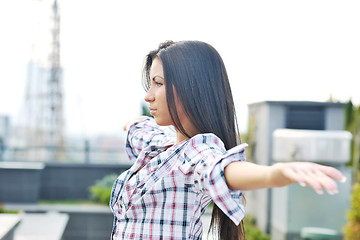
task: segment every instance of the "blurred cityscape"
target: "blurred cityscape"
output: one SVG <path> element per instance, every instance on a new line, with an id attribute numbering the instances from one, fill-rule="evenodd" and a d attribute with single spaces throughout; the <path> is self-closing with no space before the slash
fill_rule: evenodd
<path id="1" fill-rule="evenodd" d="M 75 136 L 69 137 L 64 136 L 62 146 L 55 146 L 48 144 L 45 142 L 39 143 L 40 135 L 36 135 L 39 131 L 38 129 L 34 130 L 26 126 L 15 126 L 11 125 L 11 120 L 8 116 L 0 115 L 0 161 L 29 161 L 50 162 L 73 163 L 129 163 L 124 151 L 125 142 L 124 137 L 113 135 L 100 135 L 85 139 L 84 138 Z"/>
<path id="2" fill-rule="evenodd" d="M 122 163 L 127 159 L 124 155 L 124 140 L 122 136 L 108 134 L 89 137 L 80 137 L 65 135 L 66 121 L 64 111 L 63 70 L 61 65 L 60 28 L 61 12 L 57 1 L 51 1 L 33 2 L 39 12 L 36 29 L 33 29 L 33 37 L 29 59 L 27 66 L 26 87 L 21 108 L 16 120 L 4 115 L 0 115 L 0 161 L 27 161 L 75 163 Z"/>
<path id="3" fill-rule="evenodd" d="M 125 141 L 124 136 L 104 134 L 86 138 L 75 136 L 65 136 L 63 131 L 56 131 L 57 136 L 52 133 L 41 124 L 34 126 L 30 125 L 31 121 L 26 122 L 22 125 L 13 125 L 11 117 L 4 115 L 0 115 L 0 161 L 29 161 L 52 162 L 75 163 L 129 163 L 124 152 Z M 54 144 L 51 138 L 59 137 L 60 135 L 62 140 Z"/>

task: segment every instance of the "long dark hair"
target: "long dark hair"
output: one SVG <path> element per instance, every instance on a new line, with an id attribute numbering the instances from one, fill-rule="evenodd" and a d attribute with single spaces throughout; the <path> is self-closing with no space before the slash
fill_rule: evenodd
<path id="1" fill-rule="evenodd" d="M 143 78 L 145 89 L 148 90 L 150 86 L 150 70 L 153 59 L 157 57 L 161 60 L 163 67 L 164 75 L 166 83 L 166 95 L 169 112 L 175 127 L 183 134 L 190 138 L 190 137 L 181 124 L 179 118 L 175 104 L 174 89 L 189 119 L 200 133 L 213 133 L 223 141 L 226 149 L 230 149 L 240 143 L 239 133 L 237 124 L 234 104 L 226 70 L 223 62 L 219 54 L 213 47 L 206 43 L 198 41 L 184 41 L 178 42 L 168 41 L 159 45 L 159 48 L 149 53 L 146 57 L 143 72 Z M 235 239 L 244 239 L 244 231 L 243 220 L 238 227 L 214 204 L 211 222 L 211 226 L 215 228 L 220 240 Z"/>

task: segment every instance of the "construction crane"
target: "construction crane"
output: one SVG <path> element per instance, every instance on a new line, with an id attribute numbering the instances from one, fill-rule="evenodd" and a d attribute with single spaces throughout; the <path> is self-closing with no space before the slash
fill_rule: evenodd
<path id="1" fill-rule="evenodd" d="M 57 0 L 54 0 L 53 7 L 53 27 L 51 32 L 52 34 L 52 46 L 51 51 L 49 56 L 50 70 L 50 76 L 48 82 L 48 98 L 49 103 L 48 107 L 49 115 L 49 122 L 48 143 L 51 148 L 56 149 L 64 149 L 64 139 L 63 134 L 64 126 L 63 103 L 63 89 L 61 69 L 60 58 L 60 15 Z M 58 161 L 61 155 L 59 151 L 52 151 L 56 153 L 53 157 Z"/>
<path id="2" fill-rule="evenodd" d="M 65 122 L 63 110 L 63 83 L 60 53 L 60 11 L 58 1 L 54 0 L 49 6 L 49 1 L 37 1 L 36 3 L 41 13 L 45 12 L 44 16 L 40 17 L 37 24 L 43 26 L 45 21 L 45 27 L 42 27 L 36 34 L 32 43 L 32 52 L 28 66 L 27 82 L 25 92 L 24 110 L 23 115 L 25 119 L 23 133 L 27 136 L 24 136 L 25 143 L 24 145 L 27 152 L 24 157 L 30 160 L 57 161 L 61 161 L 64 157 L 64 130 Z"/>

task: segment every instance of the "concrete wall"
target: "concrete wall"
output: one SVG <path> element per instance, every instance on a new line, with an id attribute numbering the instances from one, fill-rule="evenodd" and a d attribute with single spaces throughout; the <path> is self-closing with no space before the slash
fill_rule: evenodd
<path id="1" fill-rule="evenodd" d="M 42 173 L 41 184 L 40 199 L 55 200 L 64 200 L 71 199 L 75 200 L 88 199 L 89 195 L 89 187 L 94 184 L 98 180 L 109 174 L 115 174 L 119 175 L 131 166 L 127 165 L 113 164 L 71 164 L 47 163 Z"/>
<path id="2" fill-rule="evenodd" d="M 254 105 L 248 110 L 250 111 L 249 118 L 254 117 L 256 120 L 256 130 L 255 134 L 256 140 L 256 144 L 253 161 L 258 164 L 265 165 L 273 165 L 272 154 L 272 134 L 276 129 L 285 127 L 286 108 L 281 105 L 272 105 L 264 103 Z M 259 190 L 246 192 L 245 196 L 247 200 L 247 204 L 246 211 L 257 218 L 257 224 L 262 231 L 269 233 L 270 231 L 271 205 L 271 201 L 272 189 L 263 189 Z"/>
<path id="3" fill-rule="evenodd" d="M 275 162 L 272 157 L 272 135 L 275 130 L 279 128 L 285 128 L 287 119 L 287 108 L 290 106 L 309 106 L 324 107 L 325 111 L 325 130 L 344 130 L 344 105 L 340 103 L 305 102 L 283 102 L 269 101 L 267 102 L 254 103 L 249 105 L 249 120 L 254 117 L 256 122 L 255 133 L 255 147 L 253 161 L 258 164 L 265 165 L 271 165 Z M 246 209 L 247 213 L 255 216 L 257 220 L 257 224 L 261 230 L 267 233 L 280 231 L 282 236 L 297 236 L 298 233 L 288 232 L 288 222 L 284 220 L 287 219 L 288 209 L 284 209 L 287 200 L 289 196 L 286 188 L 280 189 L 266 189 L 246 192 L 245 196 L 247 200 Z M 278 235 L 273 239 L 280 239 Z M 275 213 L 276 218 L 273 217 Z"/>
<path id="4" fill-rule="evenodd" d="M 339 194 L 331 195 L 325 193 L 321 195 L 316 194 L 314 190 L 310 188 L 304 188 L 297 184 L 292 185 L 284 188 L 273 188 L 271 227 L 271 235 L 272 239 L 282 240 L 291 239 L 300 239 L 300 232 L 303 227 L 308 227 L 329 228 L 338 231 L 340 239 L 342 232 L 342 228 L 346 223 L 346 213 L 350 206 L 351 183 L 339 183 Z M 351 179 L 351 169 L 344 166 L 336 166 L 348 179 Z M 290 234 L 294 238 L 289 238 Z"/>
<path id="5" fill-rule="evenodd" d="M 61 240 L 105 240 L 110 239 L 113 222 L 113 214 L 108 206 L 90 205 L 82 205 L 84 204 L 75 205 L 31 204 L 5 204 L 4 208 L 8 210 L 19 210 L 25 213 L 25 215 L 48 213 L 57 213 L 66 214 L 68 218 L 67 224 L 63 233 L 61 231 L 62 236 Z M 34 223 L 33 229 L 34 228 L 38 229 L 47 225 L 40 222 L 41 226 L 37 225 L 40 223 Z M 48 224 L 57 224 L 53 221 Z"/>
<path id="6" fill-rule="evenodd" d="M 255 120 L 255 137 L 256 141 L 254 147 L 253 154 L 254 152 L 252 161 L 258 164 L 264 165 L 268 165 L 268 142 L 269 140 L 267 136 L 268 128 L 268 121 L 262 121 L 269 118 L 269 107 L 264 104 L 258 104 L 249 109 L 249 118 Z M 245 208 L 247 213 L 252 215 L 256 218 L 258 227 L 264 232 L 267 232 L 268 226 L 269 209 L 268 206 L 269 189 L 260 189 L 262 190 L 249 191 L 245 193 L 245 197 L 247 201 Z"/>
<path id="7" fill-rule="evenodd" d="M 15 163 L 16 166 L 8 167 L 14 163 L 10 162 L 0 162 L 0 202 L 27 203 L 35 203 L 40 200 L 83 200 L 89 198 L 89 187 L 106 175 L 113 173 L 119 175 L 124 171 L 130 167 L 130 165 L 110 164 L 82 164 L 38 163 Z M 34 164 L 38 167 L 33 167 Z"/>
<path id="8" fill-rule="evenodd" d="M 14 238 L 14 233 L 19 224 L 21 220 L 21 218 L 19 214 L 5 214 L 1 213 L 0 216 L 0 240 L 13 240 Z"/>
<path id="9" fill-rule="evenodd" d="M 86 211 L 61 211 L 64 213 L 66 212 L 69 216 L 69 220 L 62 239 L 65 240 L 77 240 L 81 239 L 86 240 L 103 240 L 110 239 L 111 234 L 112 230 L 112 226 L 114 217 L 110 210 L 107 206 L 103 211 L 91 211 L 91 207 Z"/>
<path id="10" fill-rule="evenodd" d="M 22 163 L 0 162 L 0 202 L 34 202 L 38 201 L 40 193 L 41 175 L 42 170 L 44 169 L 44 165 L 40 163 Z"/>
<path id="11" fill-rule="evenodd" d="M 328 130 L 344 130 L 345 126 L 345 117 L 344 119 L 345 112 L 344 108 L 338 107 L 334 107 L 330 108 L 327 108 L 325 111 L 325 129 Z"/>

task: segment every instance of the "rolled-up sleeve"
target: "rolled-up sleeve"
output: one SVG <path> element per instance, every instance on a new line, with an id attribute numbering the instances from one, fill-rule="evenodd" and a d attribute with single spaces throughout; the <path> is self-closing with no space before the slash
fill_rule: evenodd
<path id="1" fill-rule="evenodd" d="M 225 149 L 220 139 L 212 134 L 203 134 L 192 139 L 192 140 L 188 145 L 187 158 L 191 160 L 193 166 L 195 166 L 194 171 L 194 183 L 195 187 L 198 191 L 202 191 L 209 195 L 215 204 L 237 225 L 238 225 L 243 218 L 245 214 L 242 198 L 242 192 L 239 190 L 231 190 L 227 185 L 224 174 L 224 170 L 226 166 L 235 161 L 245 161 L 245 148 L 248 144 L 241 144 L 227 151 Z"/>

